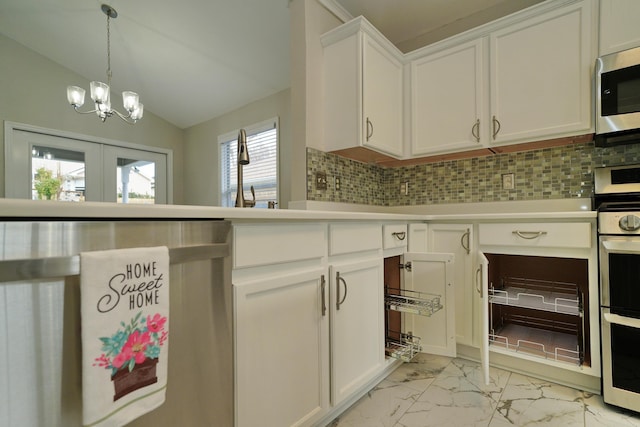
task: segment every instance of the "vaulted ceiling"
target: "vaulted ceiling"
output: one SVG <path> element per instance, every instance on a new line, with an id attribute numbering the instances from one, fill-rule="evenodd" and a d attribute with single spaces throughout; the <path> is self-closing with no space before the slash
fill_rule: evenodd
<path id="1" fill-rule="evenodd" d="M 132 90 L 138 92 L 146 109 L 183 129 L 218 116 L 289 87 L 289 0 L 185 0 L 178 3 L 166 0 L 1 0 L 0 5 L 0 33 L 90 80 L 106 81 L 107 48 L 106 39 L 106 17 L 99 8 L 104 1 L 117 10 L 119 16 L 111 21 L 111 52 L 112 86 L 114 91 Z M 323 0 L 327 3 L 335 2 L 350 16 L 363 15 L 402 50 L 407 51 L 538 2 L 542 0 Z"/>

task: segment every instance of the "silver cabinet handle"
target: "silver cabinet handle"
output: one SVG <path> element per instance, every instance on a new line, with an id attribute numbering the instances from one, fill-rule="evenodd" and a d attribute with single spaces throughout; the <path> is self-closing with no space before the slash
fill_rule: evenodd
<path id="1" fill-rule="evenodd" d="M 493 139 L 495 140 L 497 135 L 499 132 L 501 128 L 501 124 L 500 124 L 499 120 L 497 120 L 495 114 L 492 118 L 493 128 Z"/>
<path id="2" fill-rule="evenodd" d="M 336 303 L 336 310 L 339 310 L 341 305 L 343 304 L 347 296 L 347 284 L 345 280 L 341 277 L 339 272 L 337 272 L 336 275 L 336 296 L 337 294 Z M 344 286 L 344 295 L 341 299 L 340 297 L 340 282 L 343 282 Z"/>
<path id="3" fill-rule="evenodd" d="M 547 232 L 545 231 L 522 231 L 516 230 L 512 232 L 512 233 L 523 239 L 532 240 L 547 234 Z"/>
<path id="4" fill-rule="evenodd" d="M 392 232 L 392 235 L 397 238 L 397 239 L 401 241 L 405 239 L 406 237 L 406 232 Z"/>
<path id="5" fill-rule="evenodd" d="M 467 255 L 471 254 L 470 253 L 470 229 L 467 229 L 465 233 L 461 236 L 460 243 L 462 247 L 466 250 Z M 465 242 L 465 236 L 466 238 L 466 245 Z"/>
<path id="6" fill-rule="evenodd" d="M 367 116 L 366 121 L 366 141 L 368 142 L 371 137 L 372 137 L 373 133 L 373 125 Z"/>
<path id="7" fill-rule="evenodd" d="M 472 131 L 472 135 L 476 140 L 476 142 L 480 143 L 480 135 L 479 133 L 480 121 L 478 118 L 475 123 L 472 127 L 471 133 Z"/>
<path id="8" fill-rule="evenodd" d="M 321 274 L 321 311 L 323 318 L 326 314 L 327 309 L 325 296 L 326 292 L 326 285 L 325 276 Z"/>
<path id="9" fill-rule="evenodd" d="M 481 283 L 482 273 L 482 265 L 481 263 L 476 271 L 476 289 L 479 294 L 480 294 L 480 298 L 483 298 L 483 288 Z"/>

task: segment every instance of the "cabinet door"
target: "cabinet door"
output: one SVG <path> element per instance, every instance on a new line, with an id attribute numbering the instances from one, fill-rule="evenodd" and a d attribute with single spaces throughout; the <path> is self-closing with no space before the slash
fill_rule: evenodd
<path id="1" fill-rule="evenodd" d="M 412 62 L 411 67 L 412 124 L 411 149 L 411 156 L 441 153 L 473 148 L 480 148 L 481 137 L 480 130 L 484 114 L 485 96 L 483 92 L 484 79 L 483 64 L 483 43 L 485 39 L 479 39 L 428 56 Z"/>
<path id="2" fill-rule="evenodd" d="M 557 137 L 591 130 L 591 76 L 595 58 L 591 31 L 591 9 L 588 2 L 582 2 L 535 17 L 490 34 L 490 90 L 492 144 Z"/>
<path id="3" fill-rule="evenodd" d="M 328 407 L 328 311 L 322 311 L 326 306 L 323 293 L 325 269 L 316 268 L 303 272 L 245 282 L 234 286 L 236 342 L 236 427 L 309 425 L 324 414 Z"/>
<path id="4" fill-rule="evenodd" d="M 473 269 L 471 250 L 472 236 L 472 224 L 430 224 L 429 229 L 428 252 L 451 253 L 455 256 L 454 282 L 455 286 L 455 307 L 456 343 L 468 345 L 473 345 L 473 326 L 475 318 L 473 307 L 474 294 Z"/>
<path id="5" fill-rule="evenodd" d="M 480 355 L 481 363 L 485 384 L 489 384 L 489 307 L 488 284 L 488 280 L 489 262 L 482 252 L 478 254 L 479 265 L 476 271 L 476 286 L 480 296 L 480 306 L 478 324 L 481 330 L 480 333 L 481 344 L 480 349 Z"/>
<path id="6" fill-rule="evenodd" d="M 373 377 L 381 368 L 384 362 L 383 269 L 383 260 L 378 258 L 369 260 L 351 261 L 332 265 L 330 269 L 331 279 L 330 303 L 331 319 L 331 401 L 334 406 L 341 402 Z"/>
<path id="7" fill-rule="evenodd" d="M 405 289 L 440 296 L 440 302 L 443 308 L 428 317 L 418 315 L 406 316 L 405 332 L 410 332 L 414 335 L 421 338 L 422 352 L 456 357 L 455 294 L 453 266 L 454 256 L 450 254 L 428 253 L 405 253 L 404 258 L 404 268 L 403 278 Z M 411 266 L 406 268 L 410 262 Z"/>
<path id="8" fill-rule="evenodd" d="M 640 18 L 640 3 L 636 0 L 600 0 L 600 30 L 599 51 L 600 55 L 605 55 L 623 50 L 640 46 L 640 26 L 637 25 Z"/>
<path id="9" fill-rule="evenodd" d="M 403 155 L 403 134 L 402 130 L 403 104 L 402 98 L 403 88 L 403 65 L 389 53 L 378 43 L 366 34 L 363 34 L 363 104 L 363 145 L 399 157 Z"/>

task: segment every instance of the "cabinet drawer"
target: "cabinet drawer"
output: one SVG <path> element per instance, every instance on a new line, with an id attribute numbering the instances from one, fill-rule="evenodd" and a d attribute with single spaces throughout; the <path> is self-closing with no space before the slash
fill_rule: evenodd
<path id="1" fill-rule="evenodd" d="M 549 247 L 591 248 L 591 223 L 502 223 L 498 224 L 479 224 L 479 245 L 524 246 Z"/>
<path id="2" fill-rule="evenodd" d="M 383 226 L 383 248 L 386 249 L 405 247 L 407 246 L 408 237 L 406 224 L 388 224 Z"/>
<path id="3" fill-rule="evenodd" d="M 289 224 L 283 225 L 269 224 L 267 225 L 244 225 L 234 226 L 233 261 L 234 268 L 241 268 L 305 260 L 324 257 L 326 253 L 326 226 L 319 224 Z"/>
<path id="4" fill-rule="evenodd" d="M 382 234 L 381 225 L 377 224 L 330 224 L 329 233 L 329 255 L 337 255 L 355 252 L 374 250 L 382 248 Z"/>

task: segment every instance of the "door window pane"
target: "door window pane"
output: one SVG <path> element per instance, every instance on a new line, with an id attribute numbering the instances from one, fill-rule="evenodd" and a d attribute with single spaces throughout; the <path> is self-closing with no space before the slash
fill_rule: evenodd
<path id="1" fill-rule="evenodd" d="M 33 145 L 32 150 L 31 172 L 32 182 L 32 200 L 38 200 L 85 201 L 85 153 L 83 152 L 51 147 Z"/>
<path id="2" fill-rule="evenodd" d="M 117 203 L 155 204 L 155 162 L 131 159 L 118 157 L 117 162 Z"/>

